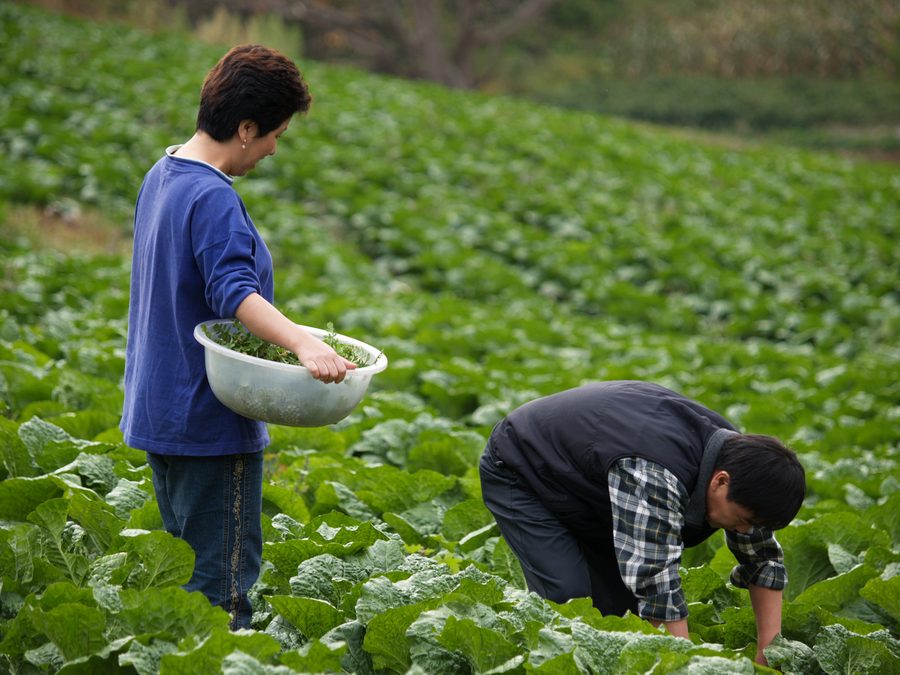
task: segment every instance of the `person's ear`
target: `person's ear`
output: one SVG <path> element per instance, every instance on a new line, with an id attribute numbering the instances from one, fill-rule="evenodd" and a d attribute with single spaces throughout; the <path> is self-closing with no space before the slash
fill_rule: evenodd
<path id="1" fill-rule="evenodd" d="M 710 485 L 712 489 L 727 488 L 730 482 L 730 474 L 724 470 L 720 470 L 714 472 L 710 480 Z"/>
<path id="2" fill-rule="evenodd" d="M 249 119 L 245 119 L 240 122 L 238 128 L 238 133 L 241 143 L 245 145 L 257 137 L 259 128 L 256 122 Z"/>

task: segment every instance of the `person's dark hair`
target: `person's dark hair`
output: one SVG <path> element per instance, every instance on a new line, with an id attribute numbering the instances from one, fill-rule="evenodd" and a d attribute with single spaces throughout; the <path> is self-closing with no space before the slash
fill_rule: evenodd
<path id="1" fill-rule="evenodd" d="M 756 524 L 774 530 L 786 527 L 799 511 L 806 493 L 805 472 L 795 453 L 774 437 L 763 435 L 742 434 L 731 436 L 724 441 L 716 462 L 715 471 L 724 470 L 730 474 L 728 498 L 750 511 L 754 516 Z"/>
<path id="2" fill-rule="evenodd" d="M 305 112 L 309 109 L 311 98 L 308 88 L 295 64 L 283 54 L 260 45 L 245 45 L 231 48 L 208 73 L 203 84 L 196 128 L 205 132 L 217 141 L 224 142 L 234 136 L 241 121 L 247 119 L 257 122 L 260 135 L 266 135 L 298 112 Z"/>

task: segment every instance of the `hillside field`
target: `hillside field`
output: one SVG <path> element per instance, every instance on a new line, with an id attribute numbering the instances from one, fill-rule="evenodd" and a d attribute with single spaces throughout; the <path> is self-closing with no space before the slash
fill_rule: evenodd
<path id="1" fill-rule="evenodd" d="M 37 246 L 15 219 L 30 209 L 78 220 L 88 213 L 127 235 L 139 181 L 165 148 L 192 135 L 200 82 L 224 50 L 170 35 L 81 22 L 4 2 L 0 6 L 0 260 L 0 670 L 15 673 L 521 673 L 773 673 L 753 663 L 755 628 L 747 594 L 727 582 L 734 561 L 720 533 L 682 558 L 693 642 L 668 637 L 635 617 L 603 617 L 584 599 L 557 606 L 525 591 L 520 569 L 480 499 L 477 462 L 492 424 L 524 401 L 593 380 L 648 379 L 672 387 L 720 411 L 745 430 L 779 436 L 797 450 L 808 471 L 809 494 L 796 522 L 779 533 L 788 569 L 783 635 L 769 650 L 769 663 L 786 673 L 900 673 L 900 303 L 897 244 L 900 233 L 900 168 L 768 145 L 740 145 L 504 98 L 467 94 L 311 63 L 300 64 L 315 99 L 309 116 L 294 119 L 276 154 L 235 185 L 276 259 L 276 304 L 298 323 L 335 328 L 383 349 L 391 361 L 354 414 L 335 426 L 309 429 L 272 427 L 264 495 L 264 569 L 254 592 L 254 631 L 229 633 L 226 613 L 180 587 L 192 574 L 193 553 L 162 530 L 144 454 L 124 446 L 119 432 L 129 279 L 129 257 Z"/>

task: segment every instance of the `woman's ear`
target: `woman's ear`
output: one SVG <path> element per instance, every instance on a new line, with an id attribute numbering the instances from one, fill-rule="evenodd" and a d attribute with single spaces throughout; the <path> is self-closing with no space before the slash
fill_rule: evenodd
<path id="1" fill-rule="evenodd" d="M 255 139 L 258 135 L 259 128 L 256 122 L 249 119 L 245 119 L 240 122 L 238 128 L 238 135 L 242 144 L 245 144 Z"/>

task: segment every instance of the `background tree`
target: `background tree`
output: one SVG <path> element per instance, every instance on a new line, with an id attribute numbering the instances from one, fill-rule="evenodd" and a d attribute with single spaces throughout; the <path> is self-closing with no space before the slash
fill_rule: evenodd
<path id="1" fill-rule="evenodd" d="M 455 88 L 475 88 L 489 75 L 497 61 L 497 52 L 509 40 L 534 24 L 558 0 L 390 0 L 325 2 L 321 0 L 251 0 L 239 3 L 245 9 L 274 11 L 288 21 L 298 21 L 304 28 L 306 50 L 311 57 L 332 59 L 336 56 L 363 62 L 372 70 L 401 76 L 431 80 Z"/>
<path id="2" fill-rule="evenodd" d="M 335 62 L 402 77 L 431 80 L 455 88 L 476 88 L 484 92 L 524 97 L 544 103 L 660 123 L 720 130 L 743 135 L 777 135 L 778 140 L 806 146 L 866 153 L 893 161 L 900 159 L 900 78 L 900 0 L 759 0 L 750 4 L 739 0 L 406 0 L 26 0 L 53 9 L 105 21 L 122 21 L 151 30 L 176 29 L 224 47 L 247 41 L 273 45 L 293 58 Z"/>

